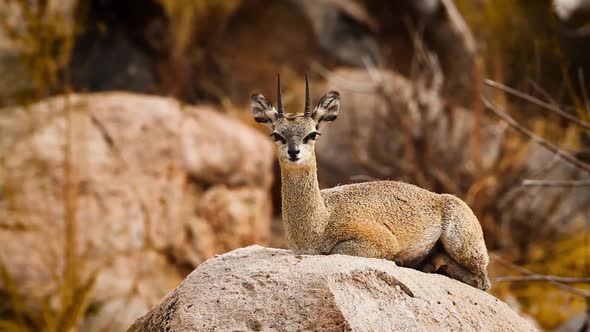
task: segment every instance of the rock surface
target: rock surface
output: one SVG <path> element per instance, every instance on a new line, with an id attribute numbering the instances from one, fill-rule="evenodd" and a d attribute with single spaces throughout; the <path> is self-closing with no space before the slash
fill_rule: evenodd
<path id="1" fill-rule="evenodd" d="M 272 180 L 273 146 L 265 136 L 210 108 L 184 106 L 172 99 L 121 93 L 103 93 L 54 98 L 25 108 L 4 109 L 0 113 L 0 227 L 0 260 L 33 307 L 47 301 L 56 310 L 60 310 L 60 290 L 67 265 L 76 266 L 80 287 L 90 286 L 89 304 L 93 313 L 82 322 L 82 331 L 108 330 L 121 331 L 153 306 L 193 268 L 212 255 L 254 243 L 267 243 L 270 235 L 271 205 L 269 191 Z"/>
<path id="2" fill-rule="evenodd" d="M 151 331 L 300 331 L 304 330 L 343 331 L 534 331 L 533 327 L 515 313 L 504 303 L 486 293 L 441 275 L 424 273 L 411 269 L 399 267 L 390 261 L 338 255 L 326 256 L 297 256 L 286 250 L 249 246 L 208 260 L 195 270 L 153 310 L 138 320 L 129 328 L 128 332 Z"/>

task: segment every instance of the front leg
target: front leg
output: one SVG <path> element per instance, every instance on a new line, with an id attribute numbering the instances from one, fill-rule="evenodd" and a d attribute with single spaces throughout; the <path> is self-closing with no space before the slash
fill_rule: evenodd
<path id="1" fill-rule="evenodd" d="M 329 251 L 329 254 L 340 254 L 354 256 L 373 258 L 380 258 L 393 260 L 400 249 L 399 244 L 396 238 L 386 227 L 374 224 L 349 224 L 337 230 L 339 231 L 335 234 L 330 236 L 335 244 Z"/>
<path id="2" fill-rule="evenodd" d="M 440 253 L 435 253 L 431 258 L 429 262 L 424 266 L 423 271 L 431 274 L 432 272 L 442 274 L 482 290 L 486 290 L 490 288 L 490 283 L 489 279 L 485 273 L 478 272 L 474 273 L 468 270 L 458 263 L 444 251 Z"/>

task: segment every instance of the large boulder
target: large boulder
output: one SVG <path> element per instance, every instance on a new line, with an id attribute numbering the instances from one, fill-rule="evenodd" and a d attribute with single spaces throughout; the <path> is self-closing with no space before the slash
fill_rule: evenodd
<path id="1" fill-rule="evenodd" d="M 270 236 L 271 204 L 269 191 L 272 181 L 273 146 L 263 135 L 211 108 L 185 106 L 172 99 L 123 93 L 100 93 L 56 97 L 27 107 L 1 110 L 0 118 L 0 239 L 0 303 L 16 291 L 24 297 L 33 311 L 47 310 L 46 302 L 53 314 L 69 310 L 63 306 L 82 304 L 89 311 L 81 322 L 83 331 L 106 330 L 122 330 L 153 306 L 196 266 L 212 255 L 254 243 L 267 243 Z M 63 294 L 71 294 L 73 299 L 64 299 Z"/>
<path id="2" fill-rule="evenodd" d="M 484 292 L 439 274 L 426 274 L 413 269 L 398 267 L 391 261 L 339 255 L 323 256 L 292 255 L 291 251 L 251 246 L 209 259 L 195 270 L 151 312 L 139 319 L 129 328 L 128 332 L 151 331 L 298 331 L 476 331 L 534 331 L 533 327 L 514 312 L 504 303 Z"/>

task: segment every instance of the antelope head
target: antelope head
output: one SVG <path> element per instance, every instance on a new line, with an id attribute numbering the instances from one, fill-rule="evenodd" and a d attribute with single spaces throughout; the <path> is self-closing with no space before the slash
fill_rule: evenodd
<path id="1" fill-rule="evenodd" d="M 251 96 L 253 116 L 256 121 L 265 125 L 269 130 L 271 136 L 277 146 L 278 158 L 282 167 L 298 167 L 315 163 L 315 142 L 321 134 L 320 129 L 323 123 L 334 121 L 337 117 L 339 111 L 340 97 L 339 92 L 331 91 L 322 97 L 312 113 L 310 106 L 309 81 L 305 75 L 305 108 L 303 113 L 285 113 L 282 102 L 280 77 L 278 77 L 277 92 L 277 109 L 275 109 L 270 100 L 259 93 Z"/>

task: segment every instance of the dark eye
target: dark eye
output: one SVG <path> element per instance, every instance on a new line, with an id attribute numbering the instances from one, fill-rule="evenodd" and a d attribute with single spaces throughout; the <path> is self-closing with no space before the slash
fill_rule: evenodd
<path id="1" fill-rule="evenodd" d="M 310 140 L 316 140 L 318 135 L 320 135 L 320 133 L 318 132 L 313 132 L 309 134 L 304 138 L 303 142 L 306 143 Z"/>
<path id="2" fill-rule="evenodd" d="M 273 132 L 271 135 L 273 138 L 275 142 L 279 141 L 283 144 L 286 144 L 286 140 L 280 135 L 277 133 Z"/>

